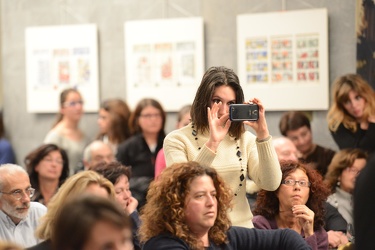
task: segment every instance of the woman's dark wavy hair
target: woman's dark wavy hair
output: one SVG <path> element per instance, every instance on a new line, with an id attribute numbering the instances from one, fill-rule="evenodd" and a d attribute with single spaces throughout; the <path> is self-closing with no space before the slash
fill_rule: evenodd
<path id="1" fill-rule="evenodd" d="M 114 185 L 118 182 L 120 177 L 124 175 L 127 176 L 128 180 L 130 180 L 131 174 L 131 170 L 130 168 L 123 165 L 119 162 L 118 161 L 114 161 L 109 163 L 103 162 L 98 163 L 92 170 L 102 175 L 107 179 Z"/>
<path id="2" fill-rule="evenodd" d="M 233 70 L 222 66 L 220 67 L 212 67 L 208 69 L 205 73 L 203 77 L 200 85 L 196 93 L 195 98 L 192 105 L 191 112 L 191 117 L 197 130 L 203 133 L 209 130 L 209 126 L 207 116 L 207 107 L 210 107 L 211 105 L 213 95 L 216 88 L 222 86 L 228 86 L 233 89 L 236 98 L 235 102 L 240 104 L 244 103 L 244 96 L 243 91 L 240 85 L 238 77 Z M 229 131 L 229 135 L 239 138 L 245 130 L 243 123 L 235 122 L 231 124 Z"/>
<path id="3" fill-rule="evenodd" d="M 187 162 L 185 163 L 177 163 L 165 169 L 158 179 L 151 183 L 147 196 L 147 202 L 142 211 L 141 218 L 142 223 L 139 232 L 141 242 L 145 242 L 151 238 L 158 235 L 167 233 L 179 238 L 186 242 L 193 249 L 200 249 L 203 247 L 201 243 L 190 230 L 185 221 L 185 199 L 189 193 L 191 182 L 197 177 L 208 175 L 212 178 L 217 194 L 217 217 L 213 226 L 209 231 L 209 240 L 219 245 L 227 241 L 227 237 L 226 233 L 231 224 L 227 212 L 231 208 L 232 192 L 213 168 L 201 166 L 198 162 Z"/>
<path id="4" fill-rule="evenodd" d="M 308 178 L 311 183 L 309 197 L 307 201 L 306 206 L 310 208 L 315 213 L 314 224 L 314 230 L 320 227 L 324 227 L 324 214 L 325 216 L 324 204 L 329 194 L 329 190 L 323 183 L 322 176 L 318 172 L 307 165 L 301 163 L 289 162 L 281 162 L 282 180 L 284 180 L 290 174 L 294 172 L 299 169 L 305 172 Z M 271 191 L 261 190 L 258 194 L 256 202 L 256 207 L 254 211 L 254 215 L 261 215 L 269 219 L 275 218 L 275 216 L 279 214 L 279 201 L 276 195 L 279 190 L 280 186 L 277 190 Z"/>
<path id="5" fill-rule="evenodd" d="M 68 157 L 64 149 L 61 148 L 54 144 L 44 144 L 28 154 L 25 158 L 24 162 L 28 173 L 30 178 L 30 182 L 32 186 L 33 187 L 38 190 L 39 190 L 39 183 L 38 172 L 35 171 L 35 169 L 38 165 L 43 159 L 45 157 L 51 152 L 54 151 L 58 151 L 61 155 L 63 162 L 63 167 L 61 175 L 59 179 L 59 185 L 60 187 L 69 176 L 69 162 Z"/>

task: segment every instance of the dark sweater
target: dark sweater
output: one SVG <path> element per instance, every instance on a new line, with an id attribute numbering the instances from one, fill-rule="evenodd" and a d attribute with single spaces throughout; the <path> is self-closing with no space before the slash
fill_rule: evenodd
<path id="1" fill-rule="evenodd" d="M 212 250 L 218 249 L 223 250 L 273 250 L 271 249 L 280 250 L 291 250 L 295 249 L 298 250 L 311 249 L 305 242 L 301 236 L 294 231 L 289 229 L 271 230 L 265 230 L 251 229 L 239 227 L 232 227 L 227 231 L 228 243 L 218 246 L 212 243 L 205 249 Z M 187 243 L 180 239 L 171 235 L 165 234 L 154 237 L 147 241 L 143 247 L 143 250 L 186 250 L 191 249 Z"/>
<path id="2" fill-rule="evenodd" d="M 116 157 L 118 161 L 127 166 L 131 166 L 132 176 L 129 181 L 130 185 L 130 189 L 133 197 L 137 199 L 139 204 L 137 209 L 140 210 L 146 202 L 146 196 L 150 182 L 154 179 L 155 167 L 155 161 L 157 153 L 162 147 L 164 138 L 164 133 L 161 133 L 158 138 L 157 146 L 154 152 L 151 152 L 150 149 L 141 133 L 139 133 L 131 137 L 124 142 L 118 146 L 118 151 Z"/>
<path id="3" fill-rule="evenodd" d="M 327 171 L 328 167 L 331 162 L 331 161 L 335 154 L 335 151 L 331 150 L 332 149 L 325 148 L 319 145 L 316 145 L 315 150 L 309 155 L 305 158 L 299 158 L 299 161 L 310 164 L 324 177 Z"/>
<path id="4" fill-rule="evenodd" d="M 368 129 L 366 130 L 361 129 L 357 123 L 359 129 L 354 133 L 349 130 L 345 128 L 343 124 L 340 124 L 336 132 L 331 132 L 333 138 L 340 149 L 351 148 L 358 148 L 363 150 L 371 154 L 375 151 L 375 123 L 369 123 Z"/>

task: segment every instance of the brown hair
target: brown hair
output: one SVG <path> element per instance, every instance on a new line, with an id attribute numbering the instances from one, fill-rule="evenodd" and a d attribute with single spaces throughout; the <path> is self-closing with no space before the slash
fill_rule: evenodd
<path id="1" fill-rule="evenodd" d="M 351 167 L 356 159 L 363 159 L 367 160 L 367 153 L 359 149 L 343 149 L 336 153 L 328 167 L 328 170 L 325 176 L 325 180 L 324 181 L 328 186 L 333 194 L 334 191 L 335 193 L 335 188 L 337 184 L 338 180 L 342 173 L 346 168 Z"/>
<path id="2" fill-rule="evenodd" d="M 344 107 L 344 103 L 348 100 L 350 91 L 354 91 L 366 101 L 366 104 L 364 110 L 363 117 L 366 121 L 371 116 L 375 115 L 375 93 L 371 86 L 358 74 L 348 74 L 337 78 L 333 84 L 332 89 L 332 96 L 333 102 L 331 106 L 327 115 L 327 118 L 329 129 L 334 132 L 336 131 L 341 123 L 348 129 L 353 132 L 357 132 L 357 122 L 354 117 L 349 114 Z"/>
<path id="3" fill-rule="evenodd" d="M 129 126 L 133 134 L 137 133 L 141 133 L 142 131 L 141 127 L 139 125 L 139 118 L 143 109 L 149 106 L 151 106 L 159 110 L 162 117 L 162 127 L 160 131 L 159 130 L 159 135 L 165 135 L 164 129 L 166 120 L 166 115 L 164 110 L 160 103 L 154 99 L 148 98 L 147 98 L 140 100 L 136 107 L 133 113 L 131 114 L 129 122 Z"/>
<path id="4" fill-rule="evenodd" d="M 139 232 L 141 241 L 145 242 L 151 238 L 160 234 L 167 233 L 171 234 L 183 240 L 193 249 L 202 248 L 201 244 L 185 223 L 185 200 L 189 192 L 191 183 L 196 177 L 208 175 L 212 178 L 217 194 L 217 217 L 213 226 L 209 231 L 209 240 L 218 245 L 223 244 L 227 239 L 226 233 L 231 224 L 227 214 L 229 208 L 231 208 L 232 192 L 222 179 L 213 168 L 201 166 L 198 162 L 187 162 L 183 163 L 177 163 L 165 169 L 157 179 L 151 183 L 147 196 L 147 202 L 142 211 L 141 219 L 142 223 Z"/>
<path id="5" fill-rule="evenodd" d="M 296 130 L 304 126 L 306 126 L 311 131 L 311 127 L 310 122 L 308 118 L 303 112 L 299 111 L 288 111 L 290 112 L 285 112 L 282 116 L 279 123 L 279 127 L 280 131 L 283 136 L 287 136 L 287 133 L 290 131 Z"/>
<path id="6" fill-rule="evenodd" d="M 329 191 L 327 187 L 323 184 L 322 177 L 317 171 L 301 163 L 291 162 L 281 162 L 282 180 L 284 180 L 290 174 L 294 172 L 299 169 L 305 172 L 311 184 L 309 197 L 307 201 L 306 206 L 310 208 L 315 213 L 314 224 L 314 228 L 323 227 L 324 225 L 324 217 L 325 213 L 324 208 L 324 203 L 329 195 Z M 279 214 L 279 201 L 276 195 L 279 190 L 280 186 L 277 190 L 271 191 L 261 190 L 258 194 L 256 202 L 256 207 L 254 211 L 254 215 L 262 215 L 268 219 L 275 218 L 276 215 Z"/>
<path id="7" fill-rule="evenodd" d="M 63 163 L 63 167 L 60 178 L 59 179 L 59 187 L 69 176 L 69 164 L 68 157 L 64 149 L 61 148 L 54 144 L 44 144 L 39 147 L 28 154 L 25 158 L 24 162 L 28 173 L 30 178 L 30 182 L 33 187 L 37 190 L 39 190 L 39 180 L 38 176 L 39 176 L 38 172 L 35 171 L 35 169 L 39 164 L 50 152 L 57 151 L 59 152 L 62 158 Z"/>
<path id="8" fill-rule="evenodd" d="M 124 141 L 131 136 L 129 125 L 129 120 L 131 112 L 127 104 L 123 100 L 119 99 L 109 99 L 104 101 L 103 101 L 100 108 L 108 112 L 110 116 L 111 121 L 109 130 L 107 133 L 110 142 L 115 144 L 119 144 Z M 106 134 L 99 133 L 96 139 L 100 139 Z"/>
<path id="9" fill-rule="evenodd" d="M 82 195 L 84 196 L 79 196 L 61 205 L 61 213 L 56 217 L 56 221 L 54 225 L 51 229 L 51 238 L 54 249 L 61 250 L 82 249 L 89 239 L 92 230 L 98 222 L 107 222 L 114 226 L 119 230 L 129 229 L 131 232 L 131 223 L 129 218 L 115 202 L 105 198 L 92 195 Z"/>
<path id="10" fill-rule="evenodd" d="M 130 180 L 131 175 L 131 171 L 130 168 L 123 165 L 120 162 L 114 161 L 109 163 L 103 162 L 99 163 L 90 170 L 92 170 L 102 175 L 107 179 L 114 185 L 116 184 L 121 176 L 124 175 Z"/>
<path id="11" fill-rule="evenodd" d="M 209 127 L 207 116 L 207 107 L 211 106 L 212 97 L 216 88 L 222 86 L 228 86 L 234 90 L 236 98 L 236 103 L 242 104 L 244 101 L 244 96 L 243 91 L 240 85 L 238 77 L 234 72 L 234 71 L 225 67 L 210 67 L 205 73 L 203 77 L 199 87 L 196 93 L 195 98 L 193 102 L 191 112 L 191 116 L 192 120 L 198 131 L 203 132 L 208 131 Z M 229 131 L 229 135 L 239 138 L 245 130 L 243 123 L 235 122 L 231 124 Z"/>
<path id="12" fill-rule="evenodd" d="M 76 93 L 80 95 L 81 97 L 81 95 L 77 89 L 71 88 L 70 88 L 63 90 L 60 94 L 60 100 L 59 98 L 60 104 L 60 108 L 63 108 L 64 104 L 66 101 L 67 100 L 67 96 L 71 93 Z M 52 128 L 54 128 L 63 118 L 63 114 L 62 116 L 61 112 L 58 112 L 56 120 L 53 125 Z"/>

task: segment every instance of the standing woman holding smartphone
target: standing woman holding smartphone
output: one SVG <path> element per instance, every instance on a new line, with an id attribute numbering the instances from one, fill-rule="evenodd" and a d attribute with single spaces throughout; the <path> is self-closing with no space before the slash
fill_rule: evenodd
<path id="1" fill-rule="evenodd" d="M 272 144 L 272 139 L 269 133 L 265 117 L 265 109 L 259 99 L 255 98 L 249 101 L 259 106 L 259 119 L 255 121 L 231 122 L 229 118 L 229 104 L 244 104 L 244 95 L 237 75 L 230 69 L 223 67 L 211 67 L 205 73 L 195 96 L 191 111 L 192 123 L 188 126 L 170 133 L 164 141 L 164 149 L 167 166 L 179 162 L 196 161 L 203 165 L 215 168 L 221 176 L 231 188 L 234 196 L 234 206 L 229 215 L 234 226 L 253 227 L 252 219 L 253 217 L 246 196 L 246 182 L 247 176 L 255 182 L 260 188 L 271 191 L 275 190 L 280 185 L 281 177 L 281 172 L 276 153 Z M 254 128 L 256 136 L 245 130 L 244 124 Z"/>

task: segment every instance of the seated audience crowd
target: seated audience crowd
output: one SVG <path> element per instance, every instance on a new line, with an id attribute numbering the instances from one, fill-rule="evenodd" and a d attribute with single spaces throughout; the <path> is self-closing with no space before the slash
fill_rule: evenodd
<path id="1" fill-rule="evenodd" d="M 365 204 L 374 204 L 372 197 L 364 200 L 364 188 L 370 189 L 371 177 L 362 173 L 374 167 L 370 158 L 375 152 L 375 93 L 369 84 L 358 74 L 349 74 L 338 77 L 332 85 L 332 104 L 327 115 L 328 129 L 339 150 L 335 151 L 314 142 L 311 115 L 301 111 L 288 111 L 281 114 L 279 125 L 281 137 L 271 136 L 266 119 L 265 105 L 257 98 L 246 101 L 238 76 L 232 70 L 225 67 L 211 67 L 205 72 L 192 104 L 182 107 L 178 115 L 177 129 L 169 134 L 165 133 L 166 113 L 158 99 L 144 98 L 136 104 L 133 111 L 122 98 L 105 99 L 101 104 L 97 124 L 98 132 L 96 136 L 86 134 L 79 126 L 84 114 L 84 100 L 78 89 L 70 88 L 61 90 L 57 119 L 51 130 L 47 132 L 44 141 L 40 141 L 23 159 L 24 166 L 16 165 L 15 155 L 9 141 L 5 139 L 2 112 L 0 114 L 0 249 L 62 250 L 139 249 L 151 250 L 171 249 L 345 249 L 355 245 L 350 228 L 354 223 L 358 237 L 358 246 L 369 246 L 371 228 L 361 216 L 361 211 L 370 213 Z M 259 106 L 259 119 L 254 121 L 231 122 L 229 115 L 230 104 L 254 103 Z"/>

